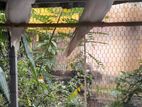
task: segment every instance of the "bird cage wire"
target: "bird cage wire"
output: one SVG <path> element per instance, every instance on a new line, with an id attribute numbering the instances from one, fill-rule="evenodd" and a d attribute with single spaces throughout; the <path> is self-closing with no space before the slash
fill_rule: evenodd
<path id="1" fill-rule="evenodd" d="M 82 66 L 85 71 L 91 72 L 93 76 L 93 82 L 91 92 L 94 93 L 92 99 L 94 101 L 88 101 L 88 107 L 105 107 L 101 105 L 106 105 L 110 103 L 115 99 L 115 95 L 111 92 L 115 87 L 115 79 L 120 75 L 122 71 L 128 72 L 136 69 L 139 67 L 142 56 L 141 54 L 142 50 L 142 27 L 140 26 L 129 27 L 129 26 L 125 27 L 119 26 L 121 27 L 117 27 L 95 27 L 86 35 L 85 44 L 83 46 L 83 42 L 76 48 L 68 58 L 65 57 L 64 54 L 65 49 L 69 42 L 73 32 L 75 28 L 54 28 L 48 27 L 28 28 L 27 31 L 30 38 L 31 39 L 30 46 L 35 51 L 40 41 L 44 43 L 48 42 L 45 38 L 53 39 L 52 44 L 55 45 L 55 48 L 58 49 L 56 57 L 55 56 L 56 62 L 53 71 L 60 72 L 60 73 L 55 75 L 62 76 L 67 72 L 74 71 L 74 67 L 73 64 L 79 64 L 76 62 L 84 60 L 83 53 L 86 58 L 84 67 Z M 65 9 L 59 8 L 36 8 L 32 10 L 32 16 L 29 23 L 76 23 L 83 10 L 82 8 Z M 142 3 L 125 3 L 127 4 L 114 5 L 104 19 L 105 22 L 119 22 L 138 21 L 142 21 Z M 87 84 L 86 89 L 88 92 Z M 48 49 L 49 51 L 50 47 L 49 45 Z M 40 51 L 41 54 L 44 51 Z M 45 56 L 46 59 L 49 56 Z M 83 50 L 85 46 L 85 51 Z M 39 51 L 40 49 L 36 50 Z M 57 43 L 57 48 L 56 46 Z"/>

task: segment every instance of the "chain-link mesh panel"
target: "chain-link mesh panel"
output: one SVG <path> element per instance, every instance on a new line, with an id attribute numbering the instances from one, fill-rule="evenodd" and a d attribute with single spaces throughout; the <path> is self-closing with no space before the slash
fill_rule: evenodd
<path id="1" fill-rule="evenodd" d="M 115 87 L 115 83 L 114 82 L 117 76 L 118 77 L 121 73 L 121 71 L 128 72 L 136 69 L 139 67 L 141 58 L 141 45 L 142 27 L 138 26 L 136 27 L 113 27 L 97 28 L 93 28 L 91 34 L 89 34 L 88 38 L 90 41 L 89 37 L 90 35 L 91 41 L 92 39 L 94 43 L 90 42 L 87 43 L 87 66 L 90 65 L 92 70 L 93 68 L 94 76 L 94 87 L 93 89 L 96 94 L 96 99 L 99 103 L 108 102 L 108 101 L 113 99 L 113 97 L 111 97 L 110 90 L 111 90 Z M 104 19 L 104 21 L 111 22 L 116 22 L 137 21 L 141 21 L 142 19 L 141 8 L 142 4 L 140 3 L 137 3 L 133 4 L 125 4 L 113 6 L 109 13 L 107 15 L 106 19 Z M 98 59 L 97 60 L 101 62 L 103 66 L 98 65 L 98 64 L 94 58 Z M 74 53 L 75 55 L 75 50 Z M 93 59 L 92 56 L 94 57 Z"/>
<path id="2" fill-rule="evenodd" d="M 109 102 L 115 98 L 111 94 L 112 89 L 114 89 L 115 85 L 115 79 L 121 74 L 121 70 L 126 72 L 131 71 L 139 67 L 141 58 L 141 45 L 142 27 L 138 26 L 136 27 L 107 27 L 101 28 L 99 27 L 93 28 L 87 36 L 86 50 L 87 60 L 86 64 L 87 68 L 93 72 L 94 79 L 93 82 L 93 86 L 92 90 L 95 95 L 93 98 L 94 99 L 93 104 L 88 107 L 92 106 L 101 107 L 108 104 L 108 102 Z M 132 4 L 128 3 L 126 4 L 116 5 L 112 7 L 110 11 L 106 16 L 104 20 L 104 21 L 109 22 L 116 22 L 137 21 L 141 21 L 142 19 L 142 12 L 141 14 L 142 8 L 142 3 L 134 3 Z M 80 13 L 77 9 L 67 10 L 63 10 L 60 8 L 56 8 L 54 9 L 42 9 L 34 10 L 33 14 L 33 18 L 35 18 L 30 21 L 33 22 L 37 22 L 37 20 L 35 16 L 35 12 L 36 12 L 42 16 L 46 17 L 48 19 L 46 22 L 56 23 L 61 13 L 62 15 L 58 23 L 63 22 L 71 23 L 77 21 L 82 11 L 80 8 L 81 12 Z M 55 71 L 57 70 L 61 71 L 65 73 L 66 71 L 70 71 L 73 69 L 68 65 L 70 64 L 79 58 L 78 56 L 80 53 L 83 57 L 83 52 L 84 48 L 83 46 L 77 47 L 69 58 L 64 57 L 64 50 L 67 46 L 69 42 L 69 38 L 63 38 L 59 40 L 58 41 L 58 47 L 62 49 L 64 49 L 63 50 L 58 52 L 56 59 L 57 63 L 54 69 Z M 62 36 L 64 34 L 68 37 L 72 35 L 74 29 L 68 28 L 57 28 L 56 31 L 55 36 L 58 35 Z M 48 12 L 50 16 L 48 16 L 44 13 Z M 39 22 L 41 22 L 42 17 L 40 20 Z M 53 30 L 52 28 L 51 33 Z"/>
<path id="3" fill-rule="evenodd" d="M 139 67 L 141 58 L 142 57 L 141 53 L 142 43 L 141 45 L 142 33 L 142 27 L 138 26 L 136 27 L 106 27 L 102 28 L 98 27 L 93 28 L 90 32 L 86 37 L 87 38 L 86 47 L 86 52 L 85 54 L 87 57 L 86 67 L 91 71 L 94 77 L 92 90 L 91 90 L 94 94 L 93 99 L 93 103 L 88 107 L 103 107 L 109 103 L 109 102 L 115 98 L 111 93 L 112 89 L 116 86 L 114 80 L 121 74 L 121 70 L 126 72 L 131 71 Z M 42 38 L 42 33 L 46 33 L 47 36 L 57 38 L 56 41 L 59 49 L 56 58 L 56 65 L 54 65 L 54 71 L 58 71 L 63 72 L 63 74 L 67 71 L 74 71 L 71 65 L 74 61 L 83 58 L 83 53 L 82 55 L 84 49 L 83 45 L 76 48 L 73 52 L 70 57 L 66 58 L 64 55 L 65 48 L 66 48 L 69 42 L 69 37 L 71 37 L 73 32 L 75 28 L 29 28 L 27 31 L 29 32 L 29 36 L 32 38 L 32 42 L 31 46 L 33 49 L 37 46 L 36 44 L 40 41 L 41 43 L 46 40 Z M 30 23 L 62 23 L 60 22 L 73 23 L 77 21 L 83 9 L 79 8 L 70 9 L 54 8 L 41 8 L 37 9 L 33 9 L 32 16 Z M 109 13 L 105 17 L 104 21 L 109 22 L 115 22 L 138 21 L 142 21 L 142 3 L 137 3 L 131 4 L 127 3 L 127 4 L 116 5 L 112 7 Z M 38 51 L 43 52 L 39 49 Z"/>
<path id="4" fill-rule="evenodd" d="M 142 9 L 141 10 L 142 4 L 142 3 L 126 3 L 124 4 L 123 4 L 112 6 L 111 10 L 110 11 L 109 13 L 108 11 L 107 18 L 105 20 L 109 22 L 118 22 L 133 21 L 141 21 L 142 15 L 141 11 Z"/>

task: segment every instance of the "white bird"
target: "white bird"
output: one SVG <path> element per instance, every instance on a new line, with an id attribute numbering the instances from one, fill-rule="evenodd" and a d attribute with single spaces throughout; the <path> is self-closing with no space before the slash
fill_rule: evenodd
<path id="1" fill-rule="evenodd" d="M 6 15 L 7 23 L 17 23 L 15 24 L 24 23 L 28 23 L 29 20 L 31 15 L 32 4 L 36 1 L 34 0 L 7 0 L 6 11 Z M 11 38 L 11 46 L 14 46 L 15 47 L 15 51 L 18 51 L 19 47 L 19 45 L 21 38 L 22 37 L 25 30 L 25 28 L 23 27 L 15 28 L 17 27 L 9 27 L 9 30 L 8 28 Z"/>
<path id="2" fill-rule="evenodd" d="M 84 10 L 79 20 L 79 22 L 101 22 L 105 16 L 106 14 L 110 9 L 114 1 L 115 0 L 88 0 Z M 67 48 L 66 47 L 65 55 L 68 56 L 71 54 L 71 53 L 76 47 L 79 43 L 82 38 L 92 29 L 92 27 L 88 27 L 89 26 L 85 27 L 77 27 L 74 32 L 73 35 L 73 37 L 70 42 Z"/>

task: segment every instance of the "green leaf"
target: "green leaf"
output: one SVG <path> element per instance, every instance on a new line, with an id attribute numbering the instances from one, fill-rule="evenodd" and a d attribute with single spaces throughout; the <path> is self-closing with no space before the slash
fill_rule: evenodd
<path id="1" fill-rule="evenodd" d="M 7 82 L 6 81 L 5 74 L 0 66 L 0 91 L 1 93 L 8 102 L 10 102 L 10 96 Z"/>
<path id="2" fill-rule="evenodd" d="M 25 36 L 22 37 L 22 38 L 25 50 L 28 57 L 31 62 L 33 67 L 35 68 L 35 63 L 33 59 L 33 55 L 30 48 L 27 40 Z"/>
<path id="3" fill-rule="evenodd" d="M 36 69 L 35 63 L 33 59 L 33 55 L 28 43 L 28 42 L 25 36 L 23 36 L 22 39 L 24 46 L 27 56 L 29 59 L 33 67 L 32 67 L 34 72 L 32 73 L 34 73 L 34 77 L 38 77 L 37 76 L 35 69 Z"/>

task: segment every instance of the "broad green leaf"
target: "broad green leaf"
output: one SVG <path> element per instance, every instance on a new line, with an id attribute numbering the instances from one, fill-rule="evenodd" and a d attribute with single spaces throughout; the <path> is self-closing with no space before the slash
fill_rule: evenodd
<path id="1" fill-rule="evenodd" d="M 25 50 L 28 57 L 31 62 L 33 67 L 35 68 L 35 63 L 33 59 L 33 55 L 31 51 L 27 40 L 25 36 L 22 37 L 22 38 Z"/>
<path id="2" fill-rule="evenodd" d="M 0 91 L 1 93 L 8 102 L 10 102 L 10 97 L 8 85 L 6 81 L 5 74 L 0 66 Z"/>
<path id="3" fill-rule="evenodd" d="M 22 37 L 22 38 L 24 46 L 27 56 L 29 59 L 33 67 L 33 71 L 35 72 L 33 72 L 35 77 L 37 77 L 37 75 L 35 69 L 36 69 L 35 62 L 34 61 L 32 52 L 30 48 L 27 40 L 25 36 Z"/>

